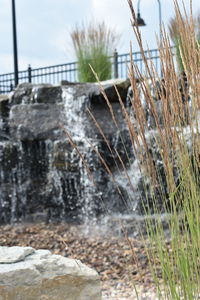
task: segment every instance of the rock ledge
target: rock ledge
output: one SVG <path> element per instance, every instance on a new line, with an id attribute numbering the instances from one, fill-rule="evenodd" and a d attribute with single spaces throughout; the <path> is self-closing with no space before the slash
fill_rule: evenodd
<path id="1" fill-rule="evenodd" d="M 100 280 L 97 272 L 83 264 L 79 260 L 75 260 L 63 257 L 59 255 L 52 255 L 50 251 L 46 250 L 36 250 L 30 247 L 0 247 L 0 300 L 33 300 L 37 299 L 40 300 L 44 299 L 53 300 L 101 300 L 101 295 Z"/>

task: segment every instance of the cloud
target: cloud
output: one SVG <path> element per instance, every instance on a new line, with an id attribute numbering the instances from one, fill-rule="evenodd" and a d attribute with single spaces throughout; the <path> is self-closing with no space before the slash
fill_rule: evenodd
<path id="1" fill-rule="evenodd" d="M 0 74 L 4 73 L 8 73 L 12 72 L 13 66 L 13 56 L 10 54 L 4 54 L 6 53 L 0 55 Z"/>
<path id="2" fill-rule="evenodd" d="M 54 37 L 50 40 L 50 45 L 57 54 L 57 60 L 59 60 L 61 62 L 70 62 L 76 60 L 75 56 L 71 39 L 70 34 L 71 31 L 71 27 L 67 26 L 63 29 L 58 31 L 55 31 Z"/>
<path id="3" fill-rule="evenodd" d="M 120 36 L 120 39 L 117 48 L 119 52 L 129 52 L 129 43 L 133 36 L 132 34 L 132 30 L 130 20 L 130 13 L 127 1 L 123 0 L 100 0 L 102 1 L 96 0 L 92 0 L 92 12 L 94 17 L 95 15 L 95 19 L 99 21 L 105 21 L 105 22 L 110 28 L 115 30 Z"/>
<path id="4" fill-rule="evenodd" d="M 119 53 L 124 53 L 129 52 L 130 42 L 133 41 L 133 51 L 137 51 L 138 47 L 133 32 L 130 22 L 131 17 L 128 5 L 127 0 L 45 0 L 36 0 L 32 1 L 22 0 L 16 1 L 17 25 L 18 47 L 19 62 L 20 68 L 26 68 L 29 63 L 35 66 L 55 65 L 54 64 L 73 61 L 75 58 L 70 37 L 70 32 L 76 23 L 93 20 L 104 21 L 110 27 L 115 29 L 122 36 L 117 47 Z M 13 49 L 12 40 L 12 26 L 11 1 L 5 0 L 0 0 L 0 34 L 1 38 L 0 59 L 0 73 L 9 72 L 13 70 L 13 62 L 12 53 Z M 158 10 L 158 4 L 156 0 L 142 0 L 140 3 L 141 13 L 148 26 L 141 28 L 142 37 L 146 46 L 146 40 L 151 48 L 157 47 L 156 44 L 155 32 L 159 33 Z M 173 0 L 161 1 L 163 22 L 167 26 L 170 17 L 174 15 L 173 4 Z M 193 0 L 194 15 L 199 10 L 199 0 Z M 132 2 L 137 10 L 137 0 Z M 183 2 L 189 4 L 189 0 Z M 182 0 L 177 0 L 181 3 Z"/>
<path id="5" fill-rule="evenodd" d="M 99 20 L 105 20 L 106 24 L 112 27 L 113 26 L 120 32 L 122 33 L 122 46 L 119 48 L 127 52 L 129 47 L 129 42 L 133 40 L 133 46 L 135 50 L 138 48 L 137 43 L 130 25 L 130 21 L 131 15 L 129 9 L 128 2 L 125 0 L 92 0 L 93 13 L 97 18 Z M 140 10 L 142 16 L 146 22 L 147 26 L 141 29 L 142 36 L 144 41 L 144 44 L 148 43 L 151 48 L 157 47 L 155 33 L 159 34 L 159 10 L 158 1 L 154 0 L 141 0 L 140 3 Z M 165 1 L 160 1 L 161 5 L 162 15 L 162 21 L 167 28 L 169 22 L 169 18 L 174 15 L 174 7 L 173 0 L 169 0 Z M 194 15 L 197 10 L 198 10 L 199 6 L 199 0 L 193 0 Z M 189 8 L 190 1 L 184 1 L 188 12 Z M 133 1 L 133 3 L 136 13 L 137 11 L 137 5 L 138 1 Z M 182 7 L 182 0 L 178 0 L 178 1 Z"/>
<path id="6" fill-rule="evenodd" d="M 100 0 L 102 1 L 96 0 L 92 0 L 92 6 L 93 12 L 95 16 L 98 20 L 105 20 L 106 22 L 109 26 L 113 26 L 119 30 L 123 30 L 126 26 L 130 25 L 130 14 L 127 2 L 123 0 L 108 0 L 110 1 L 104 0 Z"/>
<path id="7" fill-rule="evenodd" d="M 36 57 L 34 58 L 30 56 L 22 56 L 18 57 L 19 70 L 27 70 L 27 69 L 29 65 L 30 64 L 32 68 L 35 68 L 48 66 L 60 63 L 60 61 L 53 61 L 50 59 L 46 58 L 41 58 L 41 59 Z M 1 54 L 0 59 L 0 74 L 9 73 L 13 72 L 14 68 L 13 65 L 13 54 L 11 53 L 7 54 Z"/>

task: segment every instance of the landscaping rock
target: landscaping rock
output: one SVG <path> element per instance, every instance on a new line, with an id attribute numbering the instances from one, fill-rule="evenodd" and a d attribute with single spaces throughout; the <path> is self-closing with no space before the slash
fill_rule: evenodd
<path id="1" fill-rule="evenodd" d="M 68 258 L 57 255 L 52 255 L 50 251 L 46 250 L 36 250 L 30 247 L 0 247 L 0 300 L 52 300 L 101 300 L 101 295 L 100 280 L 97 272 L 83 264 L 78 260 Z"/>
<path id="2" fill-rule="evenodd" d="M 0 264 L 6 264 L 15 263 L 21 261 L 23 261 L 26 257 L 34 252 L 34 249 L 30 247 L 17 247 L 19 246 L 12 247 L 8 247 L 4 246 L 6 247 L 0 247 Z"/>
<path id="3" fill-rule="evenodd" d="M 123 212 L 127 210 L 122 198 L 94 150 L 98 150 L 112 172 L 116 170 L 117 155 L 115 151 L 111 153 L 105 141 L 88 112 L 90 110 L 104 133 L 112 149 L 116 149 L 126 165 L 128 163 L 127 152 L 131 152 L 131 143 L 118 100 L 114 85 L 116 85 L 125 103 L 129 82 L 123 79 L 101 82 L 113 106 L 113 111 L 118 121 L 118 129 L 112 119 L 111 113 L 96 83 L 76 84 L 69 83 L 61 86 L 52 86 L 47 84 L 37 85 L 28 83 L 20 84 L 14 92 L 0 98 L 0 224 L 24 222 L 37 222 L 44 221 L 48 223 L 56 221 L 82 222 L 108 212 Z M 95 187 L 92 180 L 88 180 L 88 175 L 81 158 L 72 145 L 66 132 L 67 131 L 87 163 L 94 180 Z M 127 198 L 125 190 L 120 186 L 121 192 Z M 125 145 L 128 151 L 124 151 Z"/>

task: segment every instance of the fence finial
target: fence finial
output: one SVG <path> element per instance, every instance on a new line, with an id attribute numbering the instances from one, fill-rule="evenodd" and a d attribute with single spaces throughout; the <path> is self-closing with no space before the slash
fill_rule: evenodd
<path id="1" fill-rule="evenodd" d="M 32 69 L 30 63 L 28 66 L 27 72 L 28 70 L 28 82 L 31 83 L 32 81 Z"/>
<path id="2" fill-rule="evenodd" d="M 114 78 L 118 78 L 118 54 L 117 49 L 115 49 L 114 54 Z"/>

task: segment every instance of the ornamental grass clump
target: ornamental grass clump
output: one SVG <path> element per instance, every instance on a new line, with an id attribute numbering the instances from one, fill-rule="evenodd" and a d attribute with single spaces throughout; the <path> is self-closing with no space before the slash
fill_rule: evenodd
<path id="1" fill-rule="evenodd" d="M 78 26 L 71 32 L 71 36 L 74 48 L 78 63 L 78 78 L 80 82 L 95 82 L 96 80 L 94 75 L 91 70 L 90 65 L 92 66 L 101 81 L 106 80 L 111 78 L 112 72 L 112 64 L 111 57 L 113 54 L 117 42 L 119 37 L 114 31 L 106 26 L 104 22 L 100 23 L 91 22 L 87 25 L 82 24 L 81 28 Z"/>
<path id="2" fill-rule="evenodd" d="M 162 73 L 162 77 L 158 73 L 150 54 L 146 57 L 139 28 L 132 26 L 140 48 L 145 68 L 145 77 L 140 71 L 132 58 L 130 66 L 128 71 L 133 95 L 130 99 L 130 106 L 126 107 L 116 89 L 122 113 L 128 128 L 134 156 L 138 160 L 140 169 L 143 176 L 143 184 L 146 196 L 142 200 L 145 212 L 148 216 L 152 213 L 160 215 L 164 212 L 170 216 L 163 225 L 162 219 L 146 218 L 147 237 L 142 235 L 154 285 L 157 291 L 157 299 L 180 300 L 194 300 L 200 298 L 200 127 L 200 48 L 197 39 L 194 20 L 191 9 L 189 17 L 184 7 L 180 9 L 178 0 L 174 0 L 174 4 L 176 19 L 176 25 L 181 43 L 180 54 L 184 74 L 177 70 L 177 66 L 170 43 L 170 39 L 165 29 L 162 29 L 162 41 L 158 41 Z M 93 72 L 99 83 L 101 91 L 110 110 L 114 123 L 118 130 L 118 123 L 110 102 L 93 67 Z M 118 152 L 118 161 L 130 185 L 132 184 L 125 163 Z M 110 148 L 109 142 L 104 135 L 99 124 L 95 121 L 96 125 L 105 141 L 112 156 L 118 150 Z M 132 25 L 136 22 L 136 16 L 133 7 L 132 0 L 128 0 L 132 16 Z M 101 160 L 109 175 L 111 171 L 105 161 Z M 147 117 L 147 111 L 153 122 L 153 128 Z M 166 222 L 168 229 L 168 238 L 166 241 Z M 120 138 L 125 146 L 122 134 Z M 110 174 L 115 184 L 114 175 Z M 140 266 L 138 265 L 138 274 L 140 274 Z M 155 151 L 151 149 L 152 143 L 154 147 Z"/>
<path id="3" fill-rule="evenodd" d="M 138 157 L 146 175 L 150 179 L 154 213 L 161 214 L 156 195 L 161 195 L 162 201 L 162 210 L 170 214 L 168 224 L 170 239 L 170 247 L 166 240 L 164 227 L 160 219 L 155 226 L 150 217 L 147 221 L 148 245 L 146 249 L 159 299 L 188 300 L 199 299 L 200 295 L 200 131 L 200 80 L 200 48 L 196 38 L 196 28 L 191 9 L 189 17 L 184 6 L 182 12 L 178 4 L 178 0 L 174 0 L 176 19 L 176 29 L 179 34 L 179 52 L 184 73 L 184 77 L 178 73 L 170 46 L 169 37 L 163 27 L 162 34 L 162 41 L 159 41 L 162 72 L 162 79 L 157 73 L 152 61 L 148 62 L 144 54 L 143 59 L 146 69 L 146 78 L 141 74 L 133 61 L 130 66 L 129 73 L 134 97 L 131 99 L 132 109 L 135 115 L 137 130 L 129 123 L 136 156 Z M 138 91 L 137 78 L 142 78 L 141 87 L 149 113 L 154 120 L 155 130 L 149 127 Z M 148 138 L 150 134 L 159 152 L 159 156 L 150 151 Z M 138 28 L 133 27 L 141 52 L 144 53 L 140 32 Z M 151 87 L 157 92 L 157 101 L 160 101 L 160 111 L 157 110 Z M 128 0 L 134 23 L 136 18 L 131 0 Z M 147 215 L 151 209 L 145 204 L 145 208 Z M 162 123 L 160 120 L 160 113 L 162 117 Z M 159 167 L 162 162 L 163 168 Z"/>
<path id="4" fill-rule="evenodd" d="M 179 31 L 178 20 L 175 18 L 177 17 L 174 17 L 170 19 L 170 22 L 168 27 L 169 29 L 170 37 L 175 46 L 176 50 L 176 54 L 178 65 L 179 70 L 180 72 L 184 71 L 184 67 L 182 61 L 181 52 L 184 47 L 187 47 L 184 40 L 182 39 L 180 34 Z M 193 19 L 193 29 L 195 34 L 197 46 L 198 49 L 200 42 L 200 16 L 198 13 L 198 16 L 194 18 Z M 188 21 L 183 19 L 182 22 L 184 23 L 181 25 L 185 26 L 185 25 L 187 22 Z"/>
<path id="5" fill-rule="evenodd" d="M 145 70 L 145 76 L 140 71 L 132 58 L 129 70 L 129 74 L 133 95 L 130 99 L 131 107 L 127 108 L 118 95 L 125 121 L 129 130 L 134 156 L 139 161 L 146 197 L 142 201 L 146 215 L 154 214 L 161 215 L 164 211 L 169 216 L 164 225 L 160 217 L 157 222 L 152 218 L 146 218 L 147 239 L 143 237 L 151 273 L 157 292 L 158 299 L 181 300 L 194 300 L 200 298 L 200 127 L 200 49 L 196 39 L 195 25 L 191 10 L 189 18 L 184 7 L 182 13 L 177 0 L 174 1 L 177 28 L 181 42 L 180 55 L 184 73 L 177 72 L 177 68 L 167 32 L 162 28 L 162 42 L 158 40 L 162 72 L 162 79 L 158 73 L 149 52 L 148 60 L 145 54 L 139 28 L 132 26 L 142 54 Z M 117 127 L 117 121 L 113 113 L 111 105 L 99 81 L 101 90 L 111 111 L 111 115 Z M 133 7 L 132 0 L 128 0 L 132 16 L 132 25 L 136 22 L 136 16 Z M 153 120 L 154 128 L 152 128 L 147 117 L 146 110 Z M 166 223 L 167 223 L 169 239 L 166 241 Z M 125 166 L 120 157 L 121 169 Z M 155 151 L 151 150 L 152 140 Z M 124 172 L 127 177 L 129 172 Z M 130 185 L 132 181 L 128 178 Z"/>

